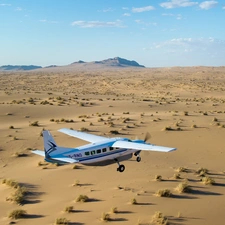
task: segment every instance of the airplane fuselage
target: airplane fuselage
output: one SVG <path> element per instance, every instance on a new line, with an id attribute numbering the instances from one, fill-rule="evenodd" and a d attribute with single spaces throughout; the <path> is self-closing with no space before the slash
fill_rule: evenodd
<path id="1" fill-rule="evenodd" d="M 79 161 L 79 163 L 86 165 L 103 165 L 101 166 L 108 165 L 114 163 L 115 163 L 115 159 L 122 161 L 130 159 L 132 157 L 133 153 L 137 151 L 132 149 L 111 147 L 115 141 L 122 140 L 129 140 L 125 138 L 115 138 L 110 141 L 104 141 L 102 142 L 97 144 L 93 143 L 81 146 L 70 150 L 66 152 L 64 151 L 61 153 L 57 152 L 57 156 L 53 153 L 52 157 L 60 157 L 62 153 L 64 157 L 65 156 L 75 160 Z"/>

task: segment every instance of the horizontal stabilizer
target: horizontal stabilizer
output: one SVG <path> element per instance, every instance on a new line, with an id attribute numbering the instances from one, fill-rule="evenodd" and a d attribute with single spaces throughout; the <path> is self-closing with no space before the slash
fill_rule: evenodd
<path id="1" fill-rule="evenodd" d="M 32 151 L 32 153 L 45 157 L 45 152 L 41 150 L 36 150 Z"/>
<path id="2" fill-rule="evenodd" d="M 74 137 L 84 140 L 88 142 L 95 143 L 108 140 L 110 139 L 108 138 L 96 135 L 90 134 L 83 132 L 78 131 L 65 128 L 61 128 L 63 129 L 59 129 L 58 131 L 71 136 Z"/>
<path id="3" fill-rule="evenodd" d="M 77 163 L 80 161 L 71 158 L 65 157 L 59 157 L 57 158 L 53 157 L 55 158 L 50 158 L 50 160 L 53 160 L 65 163 Z"/>
<path id="4" fill-rule="evenodd" d="M 125 148 L 139 150 L 153 151 L 164 152 L 168 152 L 176 150 L 176 148 L 172 148 L 168 147 L 159 146 L 148 144 L 131 142 L 123 141 L 116 141 L 112 146 L 112 147 Z"/>

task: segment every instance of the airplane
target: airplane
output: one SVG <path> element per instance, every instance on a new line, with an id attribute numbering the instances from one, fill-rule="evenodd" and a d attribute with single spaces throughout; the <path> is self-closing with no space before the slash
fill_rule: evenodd
<path id="1" fill-rule="evenodd" d="M 127 138 L 118 137 L 114 137 L 110 138 L 65 128 L 63 128 L 58 130 L 58 131 L 76 138 L 89 142 L 89 144 L 73 148 L 61 147 L 57 145 L 53 137 L 49 131 L 45 130 L 43 132 L 44 147 L 44 151 L 40 150 L 35 150 L 31 152 L 41 156 L 45 157 L 45 161 L 53 163 L 63 164 L 74 163 L 79 163 L 84 165 L 101 166 L 117 163 L 118 165 L 117 171 L 122 172 L 125 170 L 125 166 L 119 162 L 130 159 L 133 155 L 136 156 L 136 161 L 140 163 L 141 159 L 140 154 L 141 150 L 152 151 L 164 152 L 168 152 L 175 151 L 176 148 L 165 147 L 161 146 L 157 146 L 146 142 L 150 137 L 150 135 L 148 132 L 144 140 L 131 140 Z"/>

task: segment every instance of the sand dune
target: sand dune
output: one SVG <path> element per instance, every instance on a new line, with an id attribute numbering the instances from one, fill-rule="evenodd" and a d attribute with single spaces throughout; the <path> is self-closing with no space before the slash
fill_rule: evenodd
<path id="1" fill-rule="evenodd" d="M 0 73 L 0 197 L 0 224 L 8 224 L 13 221 L 17 224 L 54 224 L 57 218 L 67 218 L 71 224 L 102 224 L 102 213 L 109 213 L 111 220 L 107 223 L 118 224 L 154 224 L 151 219 L 158 210 L 166 217 L 169 224 L 189 224 L 194 225 L 209 224 L 220 225 L 225 222 L 224 208 L 225 180 L 224 160 L 225 156 L 224 146 L 225 128 L 225 99 L 224 95 L 225 67 L 203 67 L 183 68 L 175 67 L 132 70 L 128 69 L 113 71 L 94 71 L 46 72 Z M 64 127 L 78 130 L 84 128 L 90 132 L 98 135 L 113 136 L 109 131 L 117 130 L 121 136 L 132 138 L 144 138 L 146 131 L 150 132 L 152 137 L 150 141 L 155 144 L 173 147 L 177 147 L 177 151 L 170 153 L 142 152 L 142 161 L 138 164 L 135 159 L 125 161 L 126 169 L 124 173 L 118 173 L 116 164 L 104 167 L 87 167 L 79 164 L 75 169 L 72 165 L 59 166 L 45 163 L 42 158 L 31 153 L 31 149 L 43 149 L 43 141 L 40 134 L 43 129 L 47 129 L 51 131 L 56 141 L 60 145 L 72 147 L 86 143 L 56 131 Z M 21 204 L 16 203 L 14 197 L 18 188 L 12 187 L 6 184 L 10 180 L 15 180 L 20 186 L 27 189 Z M 27 215 L 23 218 L 17 220 L 8 218 L 9 213 L 16 209 L 26 210 Z M 185 182 L 191 190 L 187 193 L 178 193 L 177 186 Z M 169 189 L 172 195 L 168 197 L 156 197 L 156 191 Z M 82 203 L 75 201 L 79 195 L 87 195 L 90 201 Z M 211 178 L 215 183 L 206 185 L 202 181 L 204 176 Z M 201 168 L 207 168 L 207 173 L 199 175 L 195 172 Z M 68 213 L 64 210 L 69 206 L 73 207 L 72 212 Z M 162 177 L 161 182 L 155 179 L 157 175 Z M 117 213 L 111 212 L 116 207 Z M 137 204 L 132 204 L 135 198 Z"/>

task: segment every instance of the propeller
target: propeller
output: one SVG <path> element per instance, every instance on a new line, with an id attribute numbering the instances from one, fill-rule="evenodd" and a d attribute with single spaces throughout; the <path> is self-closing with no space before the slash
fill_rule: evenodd
<path id="1" fill-rule="evenodd" d="M 151 139 L 151 136 L 149 132 L 146 132 L 145 139 L 144 137 L 144 142 L 145 142 Z"/>

